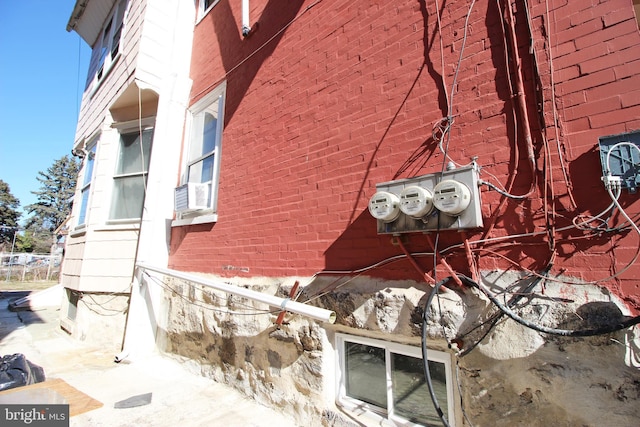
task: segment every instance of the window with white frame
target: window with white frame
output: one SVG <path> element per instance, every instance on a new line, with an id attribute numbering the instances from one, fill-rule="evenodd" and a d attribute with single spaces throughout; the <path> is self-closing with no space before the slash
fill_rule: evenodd
<path id="1" fill-rule="evenodd" d="M 198 5 L 198 19 L 201 19 L 205 14 L 206 16 L 207 12 L 220 0 L 199 0 Z"/>
<path id="2" fill-rule="evenodd" d="M 120 44 L 124 26 L 124 18 L 127 5 L 127 0 L 121 0 L 116 3 L 103 28 L 101 34 L 95 44 L 93 50 L 89 70 L 87 88 L 92 82 L 96 85 L 105 77 L 119 56 L 120 52 Z"/>
<path id="3" fill-rule="evenodd" d="M 81 226 L 86 225 L 91 185 L 93 178 L 93 173 L 98 137 L 96 137 L 88 144 L 84 160 L 84 164 L 83 179 L 81 189 L 81 200 L 80 209 L 78 215 L 78 219 L 77 226 Z"/>
<path id="4" fill-rule="evenodd" d="M 223 84 L 202 99 L 190 109 L 190 130 L 186 153 L 186 165 L 182 184 L 195 184 L 204 189 L 204 196 L 198 204 L 200 208 L 204 207 L 208 212 L 215 211 L 216 207 L 218 175 L 219 177 L 220 156 L 223 124 L 225 89 L 227 84 Z"/>
<path id="5" fill-rule="evenodd" d="M 113 192 L 109 220 L 113 221 L 122 220 L 137 220 L 141 218 L 146 191 L 146 185 L 153 135 L 153 126 L 128 132 L 120 132 L 119 150 L 113 182 Z"/>
<path id="6" fill-rule="evenodd" d="M 432 402 L 425 377 L 421 348 L 379 340 L 341 334 L 337 334 L 337 348 L 339 356 L 338 383 L 338 404 L 348 411 L 363 411 L 377 422 L 387 419 L 396 425 L 407 426 L 438 426 L 443 424 Z M 450 425 L 455 425 L 454 420 L 451 360 L 447 353 L 429 350 L 429 368 L 432 383 L 439 405 L 448 419 Z"/>

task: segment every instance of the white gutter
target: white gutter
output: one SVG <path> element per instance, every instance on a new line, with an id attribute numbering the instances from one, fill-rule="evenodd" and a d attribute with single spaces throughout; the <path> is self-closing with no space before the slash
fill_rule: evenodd
<path id="1" fill-rule="evenodd" d="M 135 265 L 141 269 L 151 271 L 195 283 L 218 290 L 243 297 L 279 308 L 283 311 L 287 311 L 309 317 L 322 322 L 334 323 L 336 319 L 335 312 L 321 308 L 293 301 L 288 298 L 283 298 L 258 292 L 248 289 L 211 280 L 195 275 L 178 271 L 156 267 L 141 263 Z"/>
<path id="2" fill-rule="evenodd" d="M 249 0 L 242 0 L 242 34 L 245 38 L 246 37 L 250 34 L 251 30 L 249 14 Z"/>

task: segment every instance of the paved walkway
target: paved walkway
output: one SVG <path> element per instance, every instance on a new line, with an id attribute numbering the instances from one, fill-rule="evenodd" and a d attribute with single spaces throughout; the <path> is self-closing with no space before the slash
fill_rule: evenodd
<path id="1" fill-rule="evenodd" d="M 175 359 L 156 354 L 143 361 L 114 363 L 114 354 L 90 348 L 71 338 L 58 327 L 58 309 L 48 308 L 32 311 L 12 312 L 8 310 L 8 302 L 21 295 L 0 291 L 0 356 L 17 353 L 23 353 L 28 360 L 44 368 L 47 379 L 60 378 L 70 385 L 102 403 L 102 407 L 71 417 L 70 426 L 86 427 L 141 426 L 163 427 L 190 426 L 256 427 L 269 426 L 287 427 L 296 425 L 291 419 L 254 401 L 229 387 L 191 373 Z M 113 405 L 128 398 L 152 392 L 150 404 L 131 408 L 117 409 Z"/>

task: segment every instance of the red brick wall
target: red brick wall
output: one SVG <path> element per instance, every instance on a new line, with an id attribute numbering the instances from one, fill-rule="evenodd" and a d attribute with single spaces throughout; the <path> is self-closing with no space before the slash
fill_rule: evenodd
<path id="1" fill-rule="evenodd" d="M 272 2 L 251 1 L 252 36 L 243 40 L 240 31 L 240 3 L 223 0 L 196 26 L 192 65 L 193 102 L 227 78 L 227 92 L 217 224 L 172 228 L 170 268 L 234 275 L 269 276 L 310 275 L 321 270 L 353 270 L 402 253 L 389 236 L 379 236 L 366 206 L 377 182 L 441 171 L 444 158 L 432 136 L 433 125 L 445 115 L 464 34 L 464 23 L 471 0 L 447 2 L 441 14 L 442 51 L 434 1 L 381 2 L 342 0 Z M 484 229 L 464 233 L 442 232 L 437 246 L 455 270 L 470 275 L 469 261 L 461 244 L 468 237 L 479 268 L 543 268 L 556 248 L 554 271 L 590 280 L 604 279 L 623 269 L 633 258 L 640 238 L 632 232 L 587 238 L 583 231 L 558 231 L 551 243 L 545 234 L 499 242 L 478 243 L 481 239 L 546 230 L 549 223 L 559 229 L 568 225 L 577 214 L 597 214 L 610 203 L 602 185 L 597 145 L 598 137 L 640 128 L 640 39 L 631 0 L 587 1 L 548 0 L 528 0 L 536 62 L 529 52 L 529 27 L 521 0 L 514 3 L 518 43 L 536 162 L 536 185 L 527 201 L 503 201 L 499 194 L 482 187 Z M 512 194 L 525 194 L 532 185 L 534 172 L 528 163 L 521 118 L 510 93 L 501 18 L 494 0 L 477 0 L 470 16 L 466 42 L 453 101 L 454 122 L 447 154 L 461 165 L 476 157 L 485 180 L 506 185 L 513 177 Z M 607 284 L 637 308 L 639 266 L 635 265 Z M 366 272 L 371 275 L 392 278 L 421 279 L 405 258 Z M 432 252 L 429 239 L 419 233 L 405 236 L 405 244 L 411 252 Z M 638 216 L 638 196 L 623 195 L 622 203 L 629 214 Z M 433 268 L 431 256 L 416 258 L 426 271 Z M 553 80 L 558 127 L 554 127 Z M 441 57 L 444 61 L 446 90 L 443 86 Z"/>

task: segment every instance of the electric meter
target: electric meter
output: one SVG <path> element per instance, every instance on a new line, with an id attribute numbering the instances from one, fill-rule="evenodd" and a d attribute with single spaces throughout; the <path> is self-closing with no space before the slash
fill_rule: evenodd
<path id="1" fill-rule="evenodd" d="M 428 190 L 420 186 L 412 185 L 414 186 L 409 186 L 402 190 L 400 194 L 400 210 L 407 215 L 417 219 L 419 219 L 430 213 L 433 207 L 432 193 Z"/>
<path id="2" fill-rule="evenodd" d="M 372 197 L 369 202 L 369 211 L 373 217 L 384 222 L 392 222 L 398 217 L 400 212 L 399 205 L 399 198 L 395 194 L 384 191 L 377 191 Z"/>
<path id="3" fill-rule="evenodd" d="M 469 188 L 464 184 L 458 181 L 452 180 L 443 180 L 434 187 L 434 193 L 433 204 L 438 210 L 446 214 L 453 215 L 457 215 L 464 211 L 469 206 L 471 199 L 471 194 Z"/>

